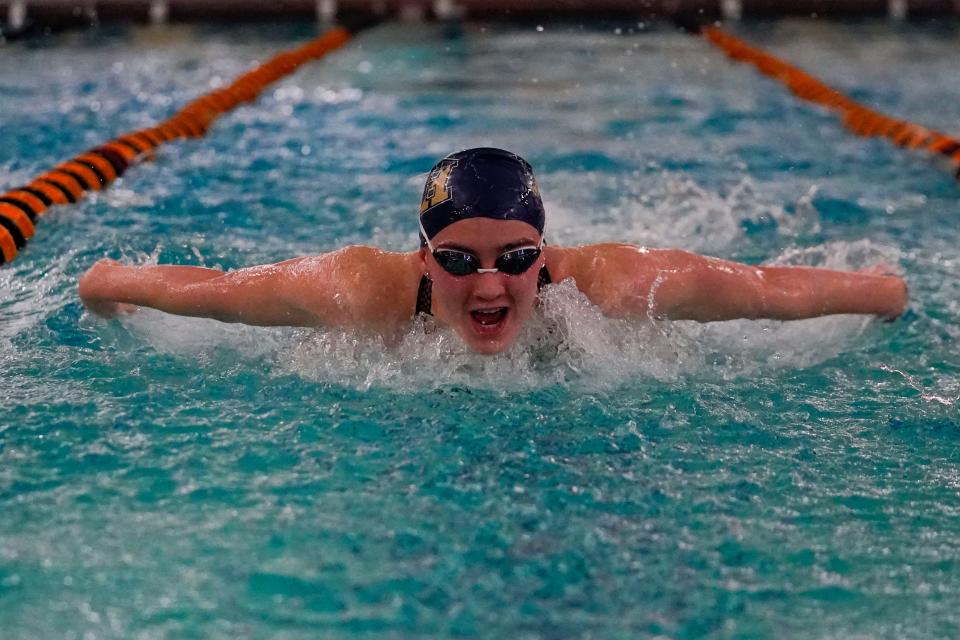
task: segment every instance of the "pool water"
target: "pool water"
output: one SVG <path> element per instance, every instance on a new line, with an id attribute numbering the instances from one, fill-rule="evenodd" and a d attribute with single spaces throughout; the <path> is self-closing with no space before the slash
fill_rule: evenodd
<path id="1" fill-rule="evenodd" d="M 960 236 L 955 179 L 929 157 L 847 134 L 835 118 L 698 40 L 657 25 L 383 25 L 220 120 L 203 140 L 171 144 L 102 193 L 47 213 L 29 247 L 0 273 L 0 638 L 60 638 L 942 638 L 960 634 L 960 348 Z M 857 268 L 883 262 L 906 273 L 912 308 L 894 324 L 847 316 L 788 323 L 761 322 L 632 324 L 604 319 L 567 282 L 546 290 L 542 315 L 511 351 L 494 359 L 471 355 L 445 330 L 414 325 L 398 346 L 339 332 L 252 328 L 144 311 L 109 323 L 85 314 L 76 294 L 76 279 L 99 258 L 237 268 L 364 242 L 402 251 L 416 246 L 414 217 L 425 171 L 446 152 L 482 144 L 510 148 L 532 161 L 548 208 L 548 241 L 561 244 L 614 240 L 684 248 L 733 259 Z M 0 59 L 0 186 L 11 189 L 84 148 L 167 117 L 181 105 L 313 33 L 308 25 L 225 28 L 107 29 L 6 46 Z M 956 134 L 960 111 L 953 26 L 787 22 L 747 24 L 737 32 L 881 111 Z"/>

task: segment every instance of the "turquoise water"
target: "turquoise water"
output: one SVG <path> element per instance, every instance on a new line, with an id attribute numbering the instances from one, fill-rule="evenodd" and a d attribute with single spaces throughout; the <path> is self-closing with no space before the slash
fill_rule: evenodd
<path id="1" fill-rule="evenodd" d="M 460 29 L 398 25 L 379 28 L 219 121 L 206 139 L 170 145 L 104 193 L 47 214 L 27 250 L 0 271 L 0 638 L 84 638 L 945 638 L 960 635 L 960 462 L 957 455 L 960 385 L 957 183 L 930 158 L 846 134 L 835 119 L 693 38 L 659 28 L 617 33 L 612 27 L 474 25 Z M 364 242 L 399 250 L 416 246 L 414 215 L 424 171 L 448 150 L 487 144 L 515 149 L 536 167 L 549 211 L 548 238 L 560 245 L 612 239 L 691 249 L 734 259 L 857 267 L 883 260 L 902 269 L 911 284 L 911 310 L 893 325 L 847 316 L 800 322 L 632 325 L 604 320 L 568 285 L 547 290 L 543 321 L 558 324 L 562 340 L 544 344 L 533 327 L 513 351 L 491 360 L 467 354 L 448 334 L 413 330 L 393 349 L 341 333 L 248 328 L 145 311 L 112 323 L 87 316 L 76 297 L 76 279 L 99 257 L 232 268 Z M 0 176 L 12 188 L 79 150 L 169 116 L 175 108 L 311 33 L 308 27 L 99 31 L 4 47 L 0 65 Z M 743 34 L 881 110 L 955 133 L 960 115 L 954 29 L 874 24 L 783 23 L 743 26 Z"/>

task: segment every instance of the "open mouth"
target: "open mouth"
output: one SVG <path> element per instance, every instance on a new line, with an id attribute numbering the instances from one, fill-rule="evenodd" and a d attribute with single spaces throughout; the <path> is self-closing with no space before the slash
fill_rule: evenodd
<path id="1" fill-rule="evenodd" d="M 470 312 L 474 327 L 479 333 L 489 333 L 498 331 L 503 325 L 509 311 L 508 307 L 501 307 L 497 308 L 476 310 Z"/>

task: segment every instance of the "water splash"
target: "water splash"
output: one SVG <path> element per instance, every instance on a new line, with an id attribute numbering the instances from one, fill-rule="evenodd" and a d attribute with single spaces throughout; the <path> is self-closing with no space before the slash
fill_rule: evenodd
<path id="1" fill-rule="evenodd" d="M 680 247 L 694 251 L 721 254 L 742 245 L 746 239 L 748 226 L 769 227 L 781 238 L 788 239 L 819 232 L 819 217 L 812 203 L 817 187 L 812 187 L 786 207 L 773 199 L 749 177 L 745 176 L 728 189 L 718 190 L 705 187 L 687 175 L 663 171 L 654 175 L 634 174 L 613 189 L 620 192 L 618 199 L 599 214 L 599 218 L 586 225 L 577 211 L 587 205 L 576 202 L 576 198 L 564 199 L 566 189 L 557 194 L 561 199 L 554 200 L 548 195 L 545 202 L 549 212 L 548 234 L 562 243 L 601 242 L 615 240 L 660 247 Z M 570 182 L 577 183 L 578 177 L 571 177 Z"/>

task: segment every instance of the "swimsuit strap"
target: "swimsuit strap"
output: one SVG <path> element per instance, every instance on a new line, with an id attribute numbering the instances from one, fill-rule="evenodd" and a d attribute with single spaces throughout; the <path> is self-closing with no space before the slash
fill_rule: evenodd
<path id="1" fill-rule="evenodd" d="M 415 315 L 422 313 L 428 315 L 432 315 L 431 311 L 432 305 L 432 281 L 424 274 L 419 283 L 416 306 Z M 552 278 L 545 264 L 539 271 L 537 284 L 538 292 L 546 285 L 552 283 Z"/>
<path id="2" fill-rule="evenodd" d="M 541 267 L 538 275 L 538 279 L 537 286 L 538 292 L 546 285 L 552 283 L 552 279 L 546 265 Z"/>
<path id="3" fill-rule="evenodd" d="M 418 289 L 415 315 L 422 313 L 428 315 L 432 315 L 431 311 L 432 305 L 432 282 L 425 274 L 421 278 Z"/>

